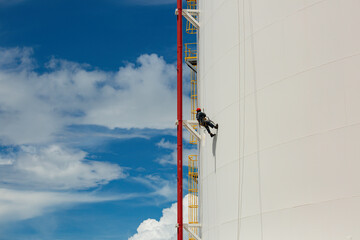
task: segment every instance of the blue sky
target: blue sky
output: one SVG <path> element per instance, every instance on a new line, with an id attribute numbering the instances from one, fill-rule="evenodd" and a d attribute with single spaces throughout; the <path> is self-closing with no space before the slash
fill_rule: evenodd
<path id="1" fill-rule="evenodd" d="M 174 231 L 176 191 L 176 131 L 174 123 L 176 118 L 176 20 L 174 14 L 176 3 L 172 0 L 147 1 L 142 0 L 0 0 L 0 240 L 35 239 L 111 239 L 152 240 L 160 232 L 164 239 L 174 239 Z M 191 146 L 185 141 L 185 154 L 192 152 Z M 189 110 L 189 99 L 185 95 L 186 114 Z M 184 87 L 187 94 L 188 83 Z"/>

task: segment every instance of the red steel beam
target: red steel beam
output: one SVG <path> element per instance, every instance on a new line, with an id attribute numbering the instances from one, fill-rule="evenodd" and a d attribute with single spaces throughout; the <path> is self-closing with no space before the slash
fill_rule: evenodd
<path id="1" fill-rule="evenodd" d="M 177 20 L 177 118 L 178 122 L 177 127 L 177 222 L 178 226 L 177 231 L 177 240 L 183 240 L 183 200 L 182 202 L 183 194 L 183 183 L 182 178 L 183 180 L 182 157 L 182 147 L 183 149 L 182 143 L 183 139 L 182 134 L 182 128 L 183 124 L 182 115 L 182 62 L 183 54 L 182 56 L 183 51 L 182 38 L 182 0 L 177 0 L 177 7 L 178 11 Z"/>

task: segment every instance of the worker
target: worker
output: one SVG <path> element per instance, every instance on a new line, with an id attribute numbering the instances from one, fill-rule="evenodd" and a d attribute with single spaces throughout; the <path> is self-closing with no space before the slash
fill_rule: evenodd
<path id="1" fill-rule="evenodd" d="M 214 125 L 212 121 L 207 118 L 205 113 L 200 111 L 202 110 L 199 108 L 197 108 L 196 112 L 197 110 L 196 118 L 201 126 L 205 127 L 208 132 L 212 138 L 214 136 L 216 135 L 210 132 L 209 125 L 212 128 L 218 129 L 218 124 Z"/>

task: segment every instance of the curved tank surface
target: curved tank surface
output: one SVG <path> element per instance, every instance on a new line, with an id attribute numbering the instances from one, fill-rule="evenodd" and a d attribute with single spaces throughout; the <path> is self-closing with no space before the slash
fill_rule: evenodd
<path id="1" fill-rule="evenodd" d="M 198 38 L 198 81 L 199 105 L 214 122 L 219 123 L 218 134 L 213 139 L 201 129 L 202 140 L 200 146 L 200 218 L 202 240 L 341 240 L 360 239 L 360 27 L 360 0 L 198 0 L 200 28 Z"/>

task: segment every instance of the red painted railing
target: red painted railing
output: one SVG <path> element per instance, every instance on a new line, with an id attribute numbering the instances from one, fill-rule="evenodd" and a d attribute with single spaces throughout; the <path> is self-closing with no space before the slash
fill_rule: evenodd
<path id="1" fill-rule="evenodd" d="M 183 203 L 182 198 L 183 198 L 182 163 L 182 139 L 183 141 L 182 132 L 182 58 L 183 58 L 182 54 L 183 50 L 182 41 L 182 0 L 177 0 L 177 7 L 178 11 L 177 20 L 177 118 L 178 122 L 177 127 L 177 221 L 178 225 L 177 232 L 177 240 L 183 240 Z"/>

